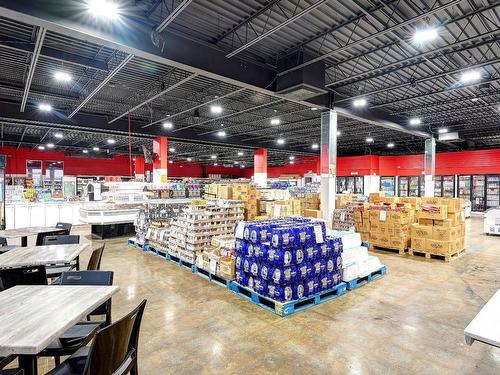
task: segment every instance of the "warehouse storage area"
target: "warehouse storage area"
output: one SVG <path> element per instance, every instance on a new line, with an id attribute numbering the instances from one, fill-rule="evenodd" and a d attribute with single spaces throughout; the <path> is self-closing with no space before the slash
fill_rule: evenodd
<path id="1" fill-rule="evenodd" d="M 86 0 L 56 1 L 2 0 L 0 4 L 0 310 L 0 375 L 71 374 L 294 374 L 355 373 L 496 374 L 500 372 L 500 132 L 499 124 L 500 2 L 492 0 L 395 1 L 389 0 Z"/>

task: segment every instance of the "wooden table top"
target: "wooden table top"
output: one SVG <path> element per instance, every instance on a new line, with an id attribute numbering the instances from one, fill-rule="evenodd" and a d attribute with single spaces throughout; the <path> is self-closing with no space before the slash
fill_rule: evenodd
<path id="1" fill-rule="evenodd" d="M 39 233 L 50 232 L 58 231 L 63 229 L 52 227 L 27 227 L 25 228 L 10 229 L 4 230 L 0 230 L 0 237 L 7 238 L 15 238 L 24 237 L 30 235 L 34 235 Z"/>
<path id="2" fill-rule="evenodd" d="M 0 254 L 0 268 L 9 268 L 29 266 L 35 266 L 51 264 L 61 264 L 68 263 L 75 259 L 85 250 L 89 247 L 90 243 L 85 243 L 81 244 L 57 245 L 17 247 L 3 254 Z"/>
<path id="3" fill-rule="evenodd" d="M 500 288 L 479 312 L 464 330 L 465 341 L 469 346 L 476 340 L 500 348 Z"/>
<path id="4" fill-rule="evenodd" d="M 13 354 L 35 355 L 48 346 L 48 344 L 60 336 L 67 330 L 108 299 L 119 290 L 119 286 L 17 286 L 0 292 L 0 346 L 0 356 L 5 356 Z"/>

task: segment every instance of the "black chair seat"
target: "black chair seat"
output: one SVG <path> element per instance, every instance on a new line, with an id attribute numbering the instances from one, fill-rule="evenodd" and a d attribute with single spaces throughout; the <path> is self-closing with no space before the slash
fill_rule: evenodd
<path id="1" fill-rule="evenodd" d="M 73 270 L 76 266 L 77 265 L 63 265 L 59 266 L 47 266 L 46 269 L 47 274 L 47 278 L 55 278 L 60 277 L 63 272 L 69 272 Z"/>
<path id="2" fill-rule="evenodd" d="M 0 370 L 0 375 L 23 375 L 24 373 L 25 372 L 21 369 L 3 369 L 5 370 Z"/>
<path id="3" fill-rule="evenodd" d="M 49 356 L 51 357 L 71 355 L 73 353 L 79 348 L 87 344 L 93 337 L 97 331 L 103 326 L 98 322 L 81 322 L 72 327 L 57 339 L 50 343 L 45 350 L 44 350 L 38 355 L 43 356 Z"/>
<path id="4" fill-rule="evenodd" d="M 61 364 L 56 367 L 46 375 L 82 375 L 84 372 L 86 363 L 88 358 L 90 347 L 83 347 L 78 350 Z"/>
<path id="5" fill-rule="evenodd" d="M 12 245 L 6 245 L 8 246 L 4 246 L 0 247 L 0 254 L 6 253 L 7 252 L 17 247 L 18 246 Z"/>

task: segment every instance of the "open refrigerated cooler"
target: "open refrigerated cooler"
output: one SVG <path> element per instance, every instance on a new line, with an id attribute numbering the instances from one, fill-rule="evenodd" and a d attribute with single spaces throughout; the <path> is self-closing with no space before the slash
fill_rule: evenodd
<path id="1" fill-rule="evenodd" d="M 385 192 L 387 196 L 395 196 L 396 190 L 396 177 L 394 176 L 386 176 L 380 178 L 380 191 Z"/>
<path id="2" fill-rule="evenodd" d="M 500 175 L 487 175 L 486 178 L 486 209 L 490 208 L 494 208 L 500 206 Z"/>

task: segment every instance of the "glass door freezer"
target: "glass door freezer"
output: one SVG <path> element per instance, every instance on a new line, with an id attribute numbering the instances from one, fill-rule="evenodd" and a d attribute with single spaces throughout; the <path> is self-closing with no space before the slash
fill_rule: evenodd
<path id="1" fill-rule="evenodd" d="M 408 197 L 409 185 L 409 177 L 404 176 L 400 176 L 399 178 L 398 189 L 399 197 Z"/>
<path id="2" fill-rule="evenodd" d="M 407 179 L 409 179 L 408 186 L 408 196 L 411 197 L 419 197 L 420 195 L 420 180 L 419 176 L 411 176 Z"/>
<path id="3" fill-rule="evenodd" d="M 337 194 L 342 194 L 346 189 L 346 177 L 337 177 Z"/>
<path id="4" fill-rule="evenodd" d="M 485 206 L 485 192 L 486 192 L 485 188 L 486 176 L 482 175 L 472 175 L 472 201 L 471 199 L 472 206 L 472 211 L 484 211 L 486 207 Z"/>
<path id="5" fill-rule="evenodd" d="M 455 176 L 453 175 L 450 175 L 446 176 L 442 176 L 442 197 L 447 198 L 454 198 L 455 196 Z"/>
<path id="6" fill-rule="evenodd" d="M 458 197 L 463 199 L 467 201 L 471 201 L 471 186 L 472 188 L 471 180 L 471 176 L 469 175 L 465 175 L 463 176 L 459 176 L 458 185 Z"/>
<path id="7" fill-rule="evenodd" d="M 442 176 L 435 176 L 435 180 L 434 195 L 436 197 L 442 197 L 442 180 L 443 182 Z"/>
<path id="8" fill-rule="evenodd" d="M 486 209 L 500 206 L 500 175 L 490 175 L 486 177 Z"/>
<path id="9" fill-rule="evenodd" d="M 353 178 L 355 179 L 355 184 L 354 193 L 357 194 L 364 194 L 364 177 L 362 176 L 357 176 Z"/>
<path id="10" fill-rule="evenodd" d="M 381 191 L 386 193 L 387 196 L 395 196 L 396 188 L 395 183 L 396 185 L 396 177 L 392 176 L 386 176 L 380 178 L 380 189 Z"/>

